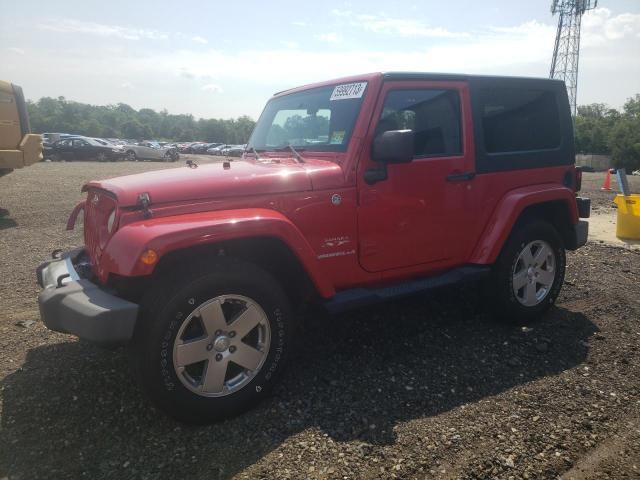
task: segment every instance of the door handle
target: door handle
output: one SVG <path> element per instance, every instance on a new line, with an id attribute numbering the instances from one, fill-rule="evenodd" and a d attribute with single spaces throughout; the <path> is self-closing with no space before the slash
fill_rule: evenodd
<path id="1" fill-rule="evenodd" d="M 476 175 L 476 172 L 466 172 L 462 173 L 457 173 L 451 174 L 446 177 L 447 182 L 459 182 L 472 180 Z"/>

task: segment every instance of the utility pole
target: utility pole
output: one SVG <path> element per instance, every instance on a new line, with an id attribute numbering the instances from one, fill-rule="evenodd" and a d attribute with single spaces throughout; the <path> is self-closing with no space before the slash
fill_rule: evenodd
<path id="1" fill-rule="evenodd" d="M 580 32 L 582 15 L 587 11 L 597 7 L 598 0 L 553 0 L 551 7 L 552 14 L 558 14 L 559 18 L 553 56 L 550 71 L 550 78 L 560 79 L 565 81 L 572 113 L 575 117 L 577 110 L 577 95 L 578 73 L 580 46 Z"/>

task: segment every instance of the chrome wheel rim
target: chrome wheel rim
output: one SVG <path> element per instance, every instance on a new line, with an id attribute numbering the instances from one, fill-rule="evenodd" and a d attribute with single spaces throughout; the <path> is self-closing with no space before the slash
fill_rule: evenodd
<path id="1" fill-rule="evenodd" d="M 551 290 L 555 277 L 555 255 L 553 249 L 547 242 L 540 240 L 536 240 L 527 244 L 521 251 L 514 265 L 512 275 L 512 284 L 513 292 L 517 300 L 523 305 L 529 307 L 538 305 L 545 299 Z"/>
<path id="2" fill-rule="evenodd" d="M 271 336 L 270 326 L 264 310 L 253 300 L 242 295 L 230 294 L 215 297 L 201 304 L 185 319 L 177 333 L 173 348 L 173 362 L 176 375 L 187 389 L 199 395 L 209 397 L 220 397 L 234 393 L 247 385 L 257 374 L 263 366 L 269 351 Z"/>

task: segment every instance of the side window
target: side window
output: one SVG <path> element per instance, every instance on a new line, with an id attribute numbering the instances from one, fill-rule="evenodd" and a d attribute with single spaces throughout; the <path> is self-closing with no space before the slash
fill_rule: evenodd
<path id="1" fill-rule="evenodd" d="M 555 149 L 561 145 L 561 132 L 559 114 L 555 93 L 550 91 L 516 88 L 487 88 L 480 91 L 480 109 L 485 147 L 486 153 L 504 153 Z"/>
<path id="2" fill-rule="evenodd" d="M 376 131 L 376 135 L 388 130 L 410 129 L 414 131 L 414 156 L 418 157 L 462 155 L 461 117 L 460 100 L 458 92 L 454 90 L 432 89 L 415 89 L 413 90 L 395 90 L 388 93 Z"/>

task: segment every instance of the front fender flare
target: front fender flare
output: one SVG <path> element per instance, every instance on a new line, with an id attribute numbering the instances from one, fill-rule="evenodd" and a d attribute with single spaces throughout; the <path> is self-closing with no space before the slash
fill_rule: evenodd
<path id="1" fill-rule="evenodd" d="M 126 276 L 143 276 L 152 274 L 155 266 L 146 265 L 138 259 L 146 249 L 153 249 L 160 258 L 173 251 L 194 246 L 250 237 L 275 237 L 284 242 L 301 263 L 321 296 L 328 298 L 335 294 L 335 289 L 321 269 L 314 251 L 298 228 L 287 218 L 279 212 L 267 209 L 252 208 L 198 213 L 148 219 L 127 224 L 117 231 L 110 240 L 101 256 L 97 273 L 102 280 L 106 280 L 110 273 Z"/>
<path id="2" fill-rule="evenodd" d="M 524 187 L 510 191 L 500 200 L 475 247 L 469 263 L 480 264 L 490 264 L 495 262 L 520 215 L 526 207 L 553 201 L 561 201 L 566 203 L 571 220 L 575 225 L 578 221 L 578 215 L 575 194 L 571 189 L 557 184 L 544 184 Z"/>

